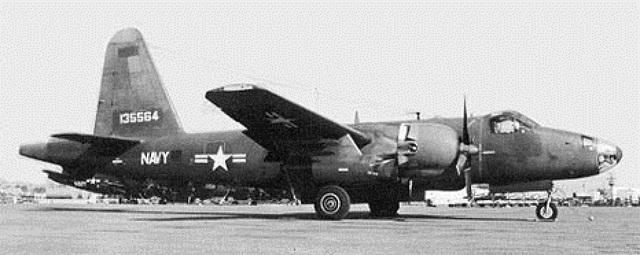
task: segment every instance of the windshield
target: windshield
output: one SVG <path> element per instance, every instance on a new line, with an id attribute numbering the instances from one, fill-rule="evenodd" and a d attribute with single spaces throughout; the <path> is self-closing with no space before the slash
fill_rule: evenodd
<path id="1" fill-rule="evenodd" d="M 523 115 L 517 112 L 512 111 L 504 112 L 493 114 L 490 120 L 490 123 L 493 133 L 499 133 L 503 134 L 512 133 L 523 133 L 530 129 L 535 128 L 539 126 L 539 124 Z"/>
<path id="2" fill-rule="evenodd" d="M 526 125 L 532 128 L 535 128 L 540 126 L 538 123 L 531 119 L 527 117 L 526 116 L 519 113 L 517 113 L 519 115 L 517 118 Z"/>

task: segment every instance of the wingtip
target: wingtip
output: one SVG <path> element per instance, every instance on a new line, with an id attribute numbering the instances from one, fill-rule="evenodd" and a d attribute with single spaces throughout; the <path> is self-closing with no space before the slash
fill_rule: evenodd
<path id="1" fill-rule="evenodd" d="M 138 29 L 131 27 L 132 28 L 127 28 L 120 30 L 114 34 L 115 35 L 111 38 L 110 43 L 120 43 L 133 42 L 138 41 L 143 39 L 141 33 Z"/>
<path id="2" fill-rule="evenodd" d="M 243 91 L 248 90 L 259 89 L 259 87 L 255 85 L 251 84 L 232 84 L 230 85 L 224 86 L 219 88 L 219 90 L 224 91 Z"/>
<path id="3" fill-rule="evenodd" d="M 248 93 L 251 91 L 259 92 L 262 91 L 267 91 L 259 86 L 251 84 L 244 83 L 242 84 L 232 84 L 220 87 L 210 90 L 205 93 L 205 98 L 214 104 L 220 107 L 219 102 L 221 100 L 228 97 L 228 95 L 241 94 Z"/>
<path id="4" fill-rule="evenodd" d="M 207 95 L 212 93 L 229 92 L 245 91 L 254 90 L 265 90 L 260 87 L 256 85 L 250 84 L 229 84 L 231 85 L 227 85 L 213 89 L 207 92 Z"/>

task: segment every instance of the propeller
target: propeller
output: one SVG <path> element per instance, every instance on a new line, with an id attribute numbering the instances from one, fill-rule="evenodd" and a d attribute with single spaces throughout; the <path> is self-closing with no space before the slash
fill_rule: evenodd
<path id="1" fill-rule="evenodd" d="M 468 159 L 471 155 L 477 154 L 479 150 L 476 146 L 471 143 L 469 136 L 467 111 L 466 96 L 464 98 L 462 135 L 462 140 L 460 146 L 460 154 L 458 158 L 458 162 L 456 164 L 456 168 L 458 175 L 464 175 L 467 199 L 471 200 L 472 196 L 471 183 L 472 183 L 471 176 L 471 167 L 469 166 Z"/>

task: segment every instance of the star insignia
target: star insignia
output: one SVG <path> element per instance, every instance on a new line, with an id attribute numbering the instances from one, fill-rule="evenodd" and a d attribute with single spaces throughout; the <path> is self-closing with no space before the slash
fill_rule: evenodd
<path id="1" fill-rule="evenodd" d="M 212 154 L 208 157 L 214 161 L 214 162 L 212 170 L 214 171 L 219 167 L 223 168 L 226 172 L 228 169 L 226 162 L 232 155 L 228 154 L 224 154 L 222 147 L 223 146 L 220 146 L 216 154 Z"/>

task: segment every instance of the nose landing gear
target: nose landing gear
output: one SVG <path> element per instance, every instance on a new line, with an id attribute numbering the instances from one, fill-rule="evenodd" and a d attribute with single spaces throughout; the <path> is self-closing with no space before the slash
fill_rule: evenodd
<path id="1" fill-rule="evenodd" d="M 553 221 L 557 218 L 558 214 L 558 209 L 555 203 L 552 202 L 551 194 L 551 190 L 548 190 L 547 193 L 548 196 L 546 201 L 542 203 L 539 203 L 536 207 L 536 215 L 539 220 L 544 221 Z"/>

